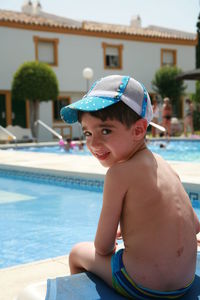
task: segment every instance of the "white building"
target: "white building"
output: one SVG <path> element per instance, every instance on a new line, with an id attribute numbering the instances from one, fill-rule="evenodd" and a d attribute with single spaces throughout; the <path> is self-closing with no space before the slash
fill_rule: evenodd
<path id="1" fill-rule="evenodd" d="M 92 81 L 104 76 L 112 74 L 123 74 L 132 76 L 143 83 L 151 94 L 154 94 L 151 83 L 157 69 L 166 64 L 179 66 L 183 71 L 195 68 L 195 47 L 198 39 L 195 34 L 153 26 L 145 28 L 141 27 L 141 20 L 139 16 L 132 19 L 129 26 L 91 22 L 85 21 L 81 22 L 45 13 L 38 2 L 34 4 L 29 0 L 22 7 L 22 12 L 0 10 L 0 125 L 5 127 L 9 125 L 19 125 L 23 127 L 29 127 L 29 103 L 18 102 L 14 104 L 11 98 L 11 87 L 13 75 L 23 62 L 37 60 L 46 62 L 51 65 L 57 76 L 59 84 L 59 99 L 55 102 L 49 101 L 40 103 L 40 119 L 66 136 L 69 132 L 69 128 L 60 120 L 59 112 L 61 107 L 82 97 L 86 91 L 86 81 L 82 74 L 84 67 L 91 67 L 94 75 Z M 49 140 L 53 137 L 43 128 L 40 132 L 40 140 Z M 72 137 L 80 137 L 80 129 L 77 124 L 72 130 Z M 194 83 L 188 81 L 187 93 L 194 92 Z"/>

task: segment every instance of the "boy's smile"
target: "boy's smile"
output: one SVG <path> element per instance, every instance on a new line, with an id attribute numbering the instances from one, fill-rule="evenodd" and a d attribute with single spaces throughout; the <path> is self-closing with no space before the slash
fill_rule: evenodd
<path id="1" fill-rule="evenodd" d="M 81 121 L 83 132 L 85 136 L 87 146 L 90 151 L 100 162 L 103 166 L 107 167 L 111 167 L 113 164 L 124 161 L 130 158 L 134 152 L 134 140 L 132 132 L 133 125 L 129 128 L 120 122 L 116 120 L 112 120 L 108 119 L 105 122 L 98 118 L 92 116 L 88 113 L 84 113 Z"/>

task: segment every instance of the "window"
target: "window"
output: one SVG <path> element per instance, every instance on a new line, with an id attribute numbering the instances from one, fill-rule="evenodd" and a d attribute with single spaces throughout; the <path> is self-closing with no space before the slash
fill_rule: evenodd
<path id="1" fill-rule="evenodd" d="M 49 65 L 56 66 L 58 65 L 58 39 L 52 39 L 37 37 L 35 35 L 34 39 L 35 45 L 35 57 L 37 61 L 48 63 Z"/>
<path id="2" fill-rule="evenodd" d="M 168 49 L 161 49 L 161 66 L 165 66 L 166 65 L 171 66 L 175 66 L 176 64 L 176 50 Z"/>
<path id="3" fill-rule="evenodd" d="M 104 43 L 102 45 L 104 53 L 104 68 L 107 69 L 122 69 L 122 53 L 123 45 L 112 45 Z"/>
<path id="4" fill-rule="evenodd" d="M 60 112 L 61 108 L 70 104 L 70 99 L 71 98 L 62 96 L 58 98 L 58 100 L 52 102 L 53 108 L 53 118 L 54 122 L 59 122 L 61 121 Z"/>

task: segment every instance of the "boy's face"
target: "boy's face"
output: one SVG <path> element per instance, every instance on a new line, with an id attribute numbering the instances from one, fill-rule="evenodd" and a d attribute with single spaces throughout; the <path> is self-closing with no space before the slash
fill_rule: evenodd
<path id="1" fill-rule="evenodd" d="M 81 125 L 82 125 L 83 132 L 86 138 L 86 143 L 88 148 L 94 157 L 96 157 L 99 161 L 104 167 L 110 167 L 116 163 L 128 160 L 134 152 L 134 141 L 132 133 L 132 129 L 133 125 L 129 128 L 120 122 L 116 120 L 112 120 L 108 119 L 105 121 L 103 121 L 90 115 L 89 113 L 84 113 L 82 117 Z"/>

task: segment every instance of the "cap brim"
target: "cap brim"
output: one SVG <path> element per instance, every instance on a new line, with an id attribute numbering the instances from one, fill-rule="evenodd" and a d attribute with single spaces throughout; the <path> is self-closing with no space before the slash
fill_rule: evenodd
<path id="1" fill-rule="evenodd" d="M 61 117 L 65 122 L 70 124 L 78 121 L 78 116 L 77 111 L 83 111 L 88 112 L 97 111 L 105 108 L 115 103 L 120 101 L 120 100 L 112 98 L 96 97 L 89 96 L 91 97 L 86 97 L 61 109 L 60 113 Z"/>

